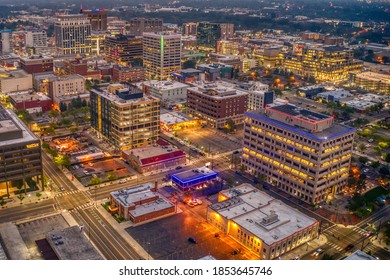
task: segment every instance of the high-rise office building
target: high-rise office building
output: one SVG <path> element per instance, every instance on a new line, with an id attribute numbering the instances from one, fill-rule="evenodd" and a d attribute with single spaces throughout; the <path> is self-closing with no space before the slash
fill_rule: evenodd
<path id="1" fill-rule="evenodd" d="M 230 88 L 222 82 L 218 82 L 214 83 L 203 84 L 199 83 L 194 83 L 195 87 L 187 88 L 187 114 L 202 120 L 209 125 L 216 128 L 223 128 L 227 124 L 229 120 L 233 121 L 236 125 L 242 125 L 244 118 L 244 114 L 247 110 L 247 105 L 248 93 L 234 88 Z"/>
<path id="2" fill-rule="evenodd" d="M 361 70 L 363 66 L 362 62 L 354 59 L 353 50 L 343 47 L 336 46 L 314 45 L 309 44 L 305 45 L 296 46 L 294 53 L 285 57 L 284 64 L 285 70 L 291 71 L 296 74 L 306 77 L 313 77 L 319 81 L 337 81 L 347 79 L 351 71 Z"/>
<path id="3" fill-rule="evenodd" d="M 91 25 L 92 31 L 106 31 L 107 29 L 107 10 L 93 9 L 95 10 L 81 10 L 82 14 L 86 15 L 90 21 Z"/>
<path id="4" fill-rule="evenodd" d="M 10 30 L 6 30 L 6 29 L 0 31 L 1 35 L 1 50 L 0 48 L 1 54 L 7 54 L 11 53 L 13 48 L 12 43 L 12 31 Z"/>
<path id="5" fill-rule="evenodd" d="M 194 22 L 190 22 L 188 23 L 184 23 L 182 26 L 182 35 L 185 36 L 192 36 L 197 34 L 197 29 L 198 23 Z"/>
<path id="6" fill-rule="evenodd" d="M 144 40 L 143 45 L 143 62 L 146 69 L 146 75 L 148 79 L 164 80 L 170 77 L 171 74 L 180 70 L 181 68 L 181 35 L 179 34 L 160 32 L 153 33 L 143 33 Z"/>
<path id="7" fill-rule="evenodd" d="M 114 84 L 109 86 L 107 90 L 103 90 L 92 89 L 90 93 L 91 123 L 92 128 L 97 132 L 99 136 L 105 138 L 113 145 L 119 149 L 126 150 L 152 144 L 156 142 L 159 136 L 160 124 L 160 100 L 151 96 L 144 96 L 141 90 L 135 87 L 125 87 L 121 84 Z"/>
<path id="8" fill-rule="evenodd" d="M 22 58 L 20 60 L 20 68 L 26 72 L 26 73 L 31 74 L 47 72 L 53 72 L 53 59 L 54 58 L 40 55 L 33 55 L 33 56 Z"/>
<path id="9" fill-rule="evenodd" d="M 56 47 L 58 52 L 65 55 L 74 54 L 91 54 L 91 24 L 87 16 L 82 14 L 77 14 L 75 15 L 57 15 L 56 20 L 54 27 Z"/>
<path id="10" fill-rule="evenodd" d="M 234 24 L 222 23 L 200 22 L 199 21 L 197 29 L 197 43 L 199 47 L 212 48 L 216 48 L 216 44 L 218 40 L 226 40 L 234 36 Z"/>
<path id="11" fill-rule="evenodd" d="M 163 30 L 163 20 L 158 18 L 134 18 L 129 20 L 129 22 L 126 27 L 127 33 L 127 34 L 137 36 L 142 36 L 144 32 L 162 32 Z"/>
<path id="12" fill-rule="evenodd" d="M 7 109 L 7 110 L 0 106 L 0 192 L 9 194 L 19 188 L 18 182 L 22 182 L 25 188 L 27 183 L 31 184 L 31 180 L 35 178 L 35 183 L 42 183 L 43 177 L 40 141 L 38 137 L 28 129 L 26 125 L 19 119 L 13 111 Z"/>
<path id="13" fill-rule="evenodd" d="M 143 51 L 143 41 L 142 37 L 140 37 L 118 34 L 118 35 L 106 37 L 104 44 L 105 55 L 107 62 L 114 62 L 118 64 L 126 66 L 131 63 L 136 59 L 142 59 Z"/>
<path id="14" fill-rule="evenodd" d="M 35 30 L 31 31 L 27 31 L 25 35 L 25 45 L 26 47 L 41 48 L 46 48 L 48 44 L 47 39 L 47 35 L 46 31 L 38 30 Z"/>
<path id="15" fill-rule="evenodd" d="M 266 106 L 265 110 L 247 112 L 245 121 L 243 147 L 242 165 L 250 173 L 256 176 L 265 175 L 267 182 L 271 183 L 281 190 L 308 203 L 316 204 L 325 200 L 330 196 L 341 192 L 343 188 L 347 183 L 355 133 L 355 129 L 347 126 L 335 123 L 333 117 L 300 108 L 290 104 Z"/>

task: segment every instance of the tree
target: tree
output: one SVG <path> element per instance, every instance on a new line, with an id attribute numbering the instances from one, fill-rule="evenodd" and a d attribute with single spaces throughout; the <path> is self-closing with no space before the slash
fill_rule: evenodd
<path id="1" fill-rule="evenodd" d="M 16 112 L 17 115 L 24 123 L 29 124 L 33 119 L 27 110 L 23 109 Z"/>
<path id="2" fill-rule="evenodd" d="M 99 177 L 93 177 L 92 179 L 91 177 L 90 184 L 91 185 L 97 185 L 103 182 L 102 181 Z"/>
<path id="3" fill-rule="evenodd" d="M 354 186 L 358 181 L 359 180 L 354 177 L 349 177 L 348 180 L 348 185 L 350 186 Z"/>
<path id="4" fill-rule="evenodd" d="M 5 201 L 3 196 L 0 196 L 0 206 L 2 207 L 8 202 Z"/>
<path id="5" fill-rule="evenodd" d="M 59 107 L 61 112 L 63 112 L 67 111 L 67 104 L 62 102 L 60 102 Z"/>
<path id="6" fill-rule="evenodd" d="M 39 198 L 43 195 L 39 192 L 36 192 L 36 196 L 38 199 L 39 200 L 41 199 Z"/>
<path id="7" fill-rule="evenodd" d="M 234 131 L 235 131 L 236 127 L 236 125 L 232 119 L 230 118 L 228 119 L 227 119 L 225 124 L 225 128 L 228 133 L 230 133 Z"/>
<path id="8" fill-rule="evenodd" d="M 232 187 L 234 183 L 234 181 L 230 178 L 229 177 L 226 181 L 227 185 L 230 187 Z"/>
<path id="9" fill-rule="evenodd" d="M 65 167 L 69 167 L 70 165 L 70 159 L 68 155 L 58 155 L 58 156 L 54 158 L 54 162 L 57 166 L 61 166 L 62 169 L 65 165 Z"/>
<path id="10" fill-rule="evenodd" d="M 22 200 L 23 201 L 25 197 L 23 194 L 19 194 L 17 197 L 20 201 L 21 204 L 23 204 Z"/>
<path id="11" fill-rule="evenodd" d="M 370 165 L 375 169 L 379 167 L 380 165 L 381 164 L 377 161 L 374 162 Z"/>
<path id="12" fill-rule="evenodd" d="M 385 160 L 386 162 L 390 163 L 390 153 L 388 153 L 387 155 L 386 153 Z"/>
<path id="13" fill-rule="evenodd" d="M 58 117 L 60 113 L 61 112 L 56 111 L 58 110 L 53 110 L 53 109 L 48 112 L 49 117 L 53 120 L 51 121 L 54 122 L 54 119 Z"/>
<path id="14" fill-rule="evenodd" d="M 366 147 L 364 143 L 361 143 L 361 145 L 360 143 L 358 147 L 360 151 L 362 151 L 366 150 Z"/>
<path id="15" fill-rule="evenodd" d="M 282 91 L 280 89 L 276 89 L 274 90 L 275 96 L 280 97 L 283 95 Z"/>
<path id="16" fill-rule="evenodd" d="M 388 177 L 390 174 L 390 172 L 389 167 L 385 166 L 383 166 L 379 169 L 379 173 L 384 177 Z"/>
<path id="17" fill-rule="evenodd" d="M 188 59 L 190 60 L 186 60 L 183 64 L 182 67 L 183 69 L 194 68 L 196 67 L 196 60 L 194 59 Z"/>
<path id="18" fill-rule="evenodd" d="M 107 174 L 106 175 L 106 179 L 109 181 L 115 180 L 117 177 L 114 173 L 109 173 Z"/>
<path id="19" fill-rule="evenodd" d="M 365 157 L 361 156 L 360 158 L 359 156 L 359 162 L 363 164 L 367 163 L 368 159 L 369 158 Z"/>
<path id="20" fill-rule="evenodd" d="M 79 129 L 79 127 L 77 126 L 71 126 L 73 127 L 69 127 L 71 128 L 69 129 L 71 133 L 74 133 L 78 131 Z"/>

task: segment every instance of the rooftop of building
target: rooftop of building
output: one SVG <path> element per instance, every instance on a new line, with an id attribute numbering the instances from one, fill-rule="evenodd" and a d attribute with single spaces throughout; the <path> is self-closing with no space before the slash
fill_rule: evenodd
<path id="1" fill-rule="evenodd" d="M 134 217 L 143 216 L 143 215 L 151 213 L 173 207 L 174 206 L 170 201 L 160 194 L 159 193 L 155 193 L 155 195 L 159 197 L 154 201 L 142 204 L 143 205 L 137 205 L 135 209 L 131 210 L 129 210 L 130 215 Z"/>
<path id="2" fill-rule="evenodd" d="M 100 89 L 102 90 L 93 89 L 90 91 L 96 93 L 108 100 L 116 104 L 121 106 L 131 104 L 143 102 L 159 101 L 159 99 L 155 97 L 148 95 L 143 95 L 142 91 L 135 87 L 131 86 L 126 86 L 122 84 L 112 84 L 108 87 L 119 87 L 115 94 L 108 91 L 108 89 Z"/>
<path id="3" fill-rule="evenodd" d="M 248 92 L 238 89 L 235 88 L 235 85 L 229 85 L 229 84 L 222 81 L 210 82 L 197 81 L 190 84 L 194 87 L 192 87 L 188 88 L 188 90 L 204 94 L 209 96 L 215 99 L 221 99 L 233 97 L 244 96 L 248 95 Z"/>
<path id="4" fill-rule="evenodd" d="M 322 121 L 328 119 L 334 119 L 332 118 L 334 117 L 323 114 L 312 111 L 292 105 L 293 104 L 283 104 L 285 105 L 268 106 L 267 109 L 270 110 L 276 111 L 282 114 L 294 117 L 302 118 L 303 119 L 307 119 L 315 121 Z"/>
<path id="5" fill-rule="evenodd" d="M 24 123 L 18 118 L 14 112 L 8 109 L 4 109 L 4 108 L 0 106 L 0 147 L 18 144 L 37 142 L 39 141 L 38 137 L 30 131 Z M 1 135 L 7 134 L 7 137 Z"/>
<path id="6" fill-rule="evenodd" d="M 160 90 L 164 91 L 167 90 L 171 90 L 184 88 L 188 88 L 190 86 L 187 84 L 182 83 L 175 81 L 165 81 L 151 80 L 147 80 L 149 81 L 144 81 L 139 84 L 149 86 L 151 87 Z"/>
<path id="7" fill-rule="evenodd" d="M 299 90 L 310 90 L 322 88 L 324 87 L 321 85 L 312 85 L 310 86 L 300 87 Z"/>
<path id="8" fill-rule="evenodd" d="M 50 231 L 47 235 L 46 238 L 49 243 L 59 259 L 62 260 L 103 260 L 103 258 L 91 243 L 85 236 L 78 226 L 75 226 L 63 229 Z"/>
<path id="9" fill-rule="evenodd" d="M 130 150 L 123 151 L 124 154 L 131 155 L 135 156 L 140 162 L 142 166 L 145 166 L 179 158 L 185 157 L 186 155 L 185 153 L 174 146 L 164 141 L 166 145 L 158 145 L 158 144 L 146 146 Z"/>
<path id="10" fill-rule="evenodd" d="M 233 66 L 228 64 L 222 63 L 214 63 L 212 64 L 201 64 L 197 65 L 197 68 L 202 69 L 212 69 L 229 68 L 233 68 Z"/>
<path id="11" fill-rule="evenodd" d="M 20 91 L 22 92 L 17 92 L 11 93 L 8 95 L 10 99 L 17 103 L 21 102 L 32 101 L 41 101 L 52 100 L 48 96 L 41 92 L 27 91 Z"/>
<path id="12" fill-rule="evenodd" d="M 53 81 L 67 81 L 80 79 L 84 80 L 85 78 L 82 76 L 78 74 L 72 74 L 70 75 L 56 76 L 52 76 L 50 80 Z"/>
<path id="13" fill-rule="evenodd" d="M 194 120 L 193 118 L 188 116 L 181 112 L 176 111 L 172 111 L 172 112 L 165 113 L 160 115 L 160 122 L 169 125 L 181 123 L 189 121 Z"/>
<path id="14" fill-rule="evenodd" d="M 23 70 L 12 70 L 10 71 L 0 71 L 0 79 L 9 79 L 20 78 L 24 78 L 32 75 L 30 74 L 29 74 Z"/>
<path id="15" fill-rule="evenodd" d="M 339 99 L 346 98 L 354 96 L 349 92 L 345 90 L 333 90 L 331 91 L 327 91 L 320 93 L 317 94 L 317 97 L 327 97 L 332 96 L 336 99 Z"/>
<path id="16" fill-rule="evenodd" d="M 389 74 L 385 74 L 368 71 L 367 72 L 363 72 L 356 74 L 356 77 L 363 79 L 379 82 L 390 84 L 390 76 Z"/>
<path id="17" fill-rule="evenodd" d="M 343 103 L 351 107 L 353 107 L 359 109 L 364 110 L 373 106 L 377 105 L 377 103 L 375 102 L 364 100 L 359 100 L 356 99 L 352 100 L 344 101 Z"/>
<path id="18" fill-rule="evenodd" d="M 26 57 L 22 57 L 21 60 L 26 61 L 44 60 L 48 60 L 49 59 L 53 60 L 53 57 L 45 55 L 40 54 L 38 55 L 33 55 Z"/>
<path id="19" fill-rule="evenodd" d="M 348 133 L 355 131 L 355 129 L 351 127 L 342 124 L 334 123 L 329 127 L 321 131 L 315 132 L 311 132 L 303 128 L 295 127 L 279 121 L 272 119 L 268 116 L 261 110 L 256 111 L 246 112 L 245 114 L 250 117 L 263 121 L 287 130 L 292 131 L 303 136 L 311 138 L 315 140 L 324 141 Z M 323 115 L 327 117 L 319 117 L 326 120 L 329 116 Z M 288 104 L 278 105 L 281 106 L 290 105 Z M 286 114 L 288 115 L 289 110 L 286 110 Z M 312 113 L 306 113 L 310 115 Z M 282 112 L 281 110 L 277 112 Z M 315 113 L 321 115 L 323 114 Z M 303 109 L 307 111 L 309 110 Z"/>
<path id="20" fill-rule="evenodd" d="M 377 259 L 360 250 L 356 250 L 355 252 L 351 253 L 352 254 L 343 259 L 345 260 L 375 260 Z"/>
<path id="21" fill-rule="evenodd" d="M 210 207 L 219 214 L 231 220 L 236 224 L 257 236 L 264 242 L 269 245 L 282 240 L 306 228 L 314 225 L 317 221 L 310 217 L 289 206 L 248 184 L 244 184 L 230 190 L 233 192 L 237 189 L 237 194 L 228 200 L 211 205 Z M 244 188 L 246 193 L 239 193 Z"/>
<path id="22" fill-rule="evenodd" d="M 136 186 L 128 187 L 123 189 L 111 192 L 110 195 L 118 202 L 122 205 L 122 206 L 127 207 L 134 205 L 135 202 L 137 202 L 151 198 L 152 198 L 157 196 L 156 192 L 151 191 L 155 188 L 155 183 L 152 183 L 148 182 L 150 183 L 146 183 Z"/>
<path id="23" fill-rule="evenodd" d="M 366 93 L 368 94 L 362 94 L 357 96 L 355 99 L 369 101 L 377 103 L 386 103 L 390 101 L 390 95 L 376 94 L 370 93 Z"/>
<path id="24" fill-rule="evenodd" d="M 184 171 L 173 175 L 172 174 L 172 178 L 178 179 L 180 181 L 184 183 L 189 183 L 192 181 L 200 180 L 202 179 L 206 179 L 210 177 L 213 177 L 217 175 L 217 173 L 210 169 L 206 167 L 201 167 L 191 170 Z"/>
<path id="25" fill-rule="evenodd" d="M 181 34 L 177 33 L 170 32 L 164 31 L 157 31 L 153 32 L 143 32 L 143 37 L 155 37 L 162 38 L 160 37 L 169 38 L 181 38 Z"/>

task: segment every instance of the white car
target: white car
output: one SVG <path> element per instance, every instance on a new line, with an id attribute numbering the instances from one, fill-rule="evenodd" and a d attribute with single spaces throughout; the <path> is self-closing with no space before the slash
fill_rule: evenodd
<path id="1" fill-rule="evenodd" d="M 316 250 L 313 255 L 315 256 L 319 256 L 322 252 L 323 254 L 323 249 L 321 248 L 320 248 Z"/>
<path id="2" fill-rule="evenodd" d="M 127 182 L 127 179 L 121 179 L 120 178 L 119 183 L 123 183 Z"/>
<path id="3" fill-rule="evenodd" d="M 195 199 L 196 203 L 199 205 L 201 205 L 203 202 L 199 199 Z"/>

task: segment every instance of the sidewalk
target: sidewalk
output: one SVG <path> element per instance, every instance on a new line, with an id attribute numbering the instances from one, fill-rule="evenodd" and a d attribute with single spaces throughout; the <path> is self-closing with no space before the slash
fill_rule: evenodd
<path id="1" fill-rule="evenodd" d="M 10 196 L 10 199 L 4 199 L 6 202 L 6 204 L 0 207 L 3 209 L 23 205 L 30 204 L 34 204 L 38 203 L 47 199 L 54 198 L 55 194 L 55 192 L 49 191 L 37 191 L 29 192 L 26 194 L 23 193 L 24 198 L 21 202 L 20 200 L 17 196 L 17 195 Z M 42 195 L 38 198 L 37 194 L 36 193 L 40 193 Z"/>
<path id="2" fill-rule="evenodd" d="M 293 259 L 297 257 L 300 259 L 303 256 L 319 248 L 328 242 L 328 241 L 325 235 L 321 234 L 319 237 L 302 244 L 296 248 L 281 256 L 280 259 L 285 260 L 289 260 Z"/>
<path id="3" fill-rule="evenodd" d="M 106 201 L 104 200 L 99 200 L 101 201 L 97 201 L 97 204 L 96 209 L 103 217 L 114 229 L 143 259 L 153 259 L 146 251 L 143 247 L 142 248 L 137 241 L 135 240 L 127 233 L 126 228 L 130 227 L 134 225 L 131 221 L 127 221 L 120 223 L 118 223 L 101 205 Z"/>

